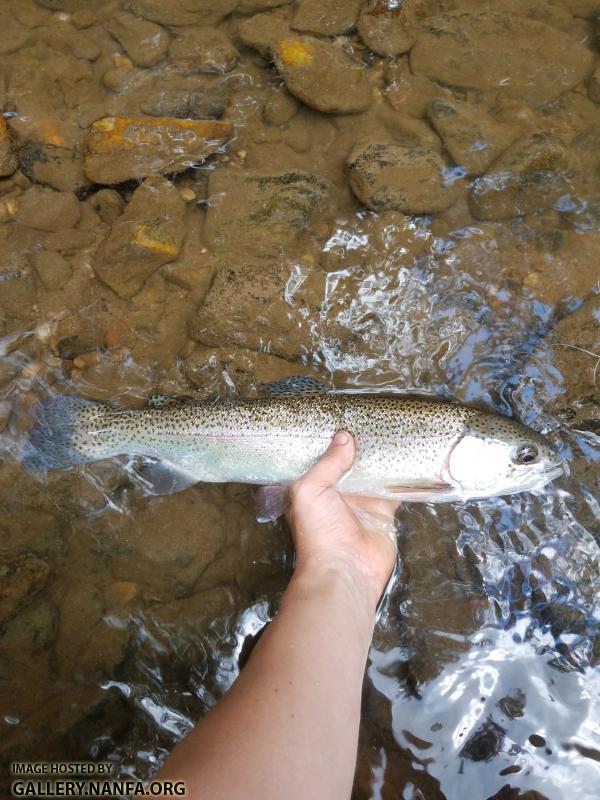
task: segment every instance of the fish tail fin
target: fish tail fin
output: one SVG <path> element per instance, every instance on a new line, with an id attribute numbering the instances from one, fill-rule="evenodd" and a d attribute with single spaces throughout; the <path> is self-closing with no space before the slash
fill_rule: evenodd
<path id="1" fill-rule="evenodd" d="M 107 409 L 103 404 L 74 397 L 56 396 L 38 403 L 34 411 L 35 424 L 21 453 L 21 462 L 26 469 L 33 472 L 42 472 L 52 469 L 60 469 L 94 461 L 104 457 L 99 455 L 97 449 L 85 445 L 90 432 Z"/>

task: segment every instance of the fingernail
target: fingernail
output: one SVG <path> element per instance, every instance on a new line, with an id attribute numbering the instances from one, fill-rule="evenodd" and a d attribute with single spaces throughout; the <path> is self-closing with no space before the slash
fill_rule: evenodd
<path id="1" fill-rule="evenodd" d="M 349 440 L 349 435 L 342 431 L 335 433 L 333 441 L 334 445 L 345 445 Z"/>

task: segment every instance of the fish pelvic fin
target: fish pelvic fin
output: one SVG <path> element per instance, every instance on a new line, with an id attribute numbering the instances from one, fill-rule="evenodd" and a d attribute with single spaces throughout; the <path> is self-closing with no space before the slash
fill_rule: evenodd
<path id="1" fill-rule="evenodd" d="M 275 521 L 285 513 L 289 505 L 289 496 L 286 485 L 267 485 L 259 487 L 255 495 L 256 518 L 258 522 L 262 523 Z"/>
<path id="2" fill-rule="evenodd" d="M 75 465 L 92 462 L 100 458 L 97 453 L 87 452 L 81 436 L 91 424 L 106 412 L 107 407 L 100 403 L 79 398 L 59 395 L 39 402 L 34 410 L 35 425 L 31 431 L 21 453 L 21 463 L 30 472 L 43 472 L 54 469 L 64 469 Z"/>

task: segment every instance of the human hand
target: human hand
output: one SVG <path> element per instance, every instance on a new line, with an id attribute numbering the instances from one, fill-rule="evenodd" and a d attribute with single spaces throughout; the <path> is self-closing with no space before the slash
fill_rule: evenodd
<path id="1" fill-rule="evenodd" d="M 341 570 L 353 579 L 360 588 L 365 590 L 374 608 L 385 588 L 396 561 L 396 547 L 394 512 L 399 503 L 383 499 L 342 494 L 336 489 L 337 482 L 352 466 L 355 456 L 355 443 L 351 434 L 342 431 L 337 433 L 325 454 L 305 475 L 293 484 L 290 490 L 291 505 L 288 515 L 296 549 L 296 571 L 302 573 L 318 570 Z"/>

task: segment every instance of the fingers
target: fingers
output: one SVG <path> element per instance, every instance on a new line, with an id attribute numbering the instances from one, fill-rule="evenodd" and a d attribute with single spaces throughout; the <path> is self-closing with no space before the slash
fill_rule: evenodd
<path id="1" fill-rule="evenodd" d="M 303 480 L 319 486 L 323 488 L 334 487 L 339 479 L 351 468 L 355 457 L 355 443 L 352 435 L 345 431 L 339 431 L 334 437 L 328 449 L 307 474 Z"/>
<path id="2" fill-rule="evenodd" d="M 401 504 L 400 501 L 388 499 L 384 497 L 380 497 L 357 495 L 348 495 L 347 500 L 353 507 L 361 509 L 367 512 L 389 517 L 394 518 L 396 512 Z"/>

